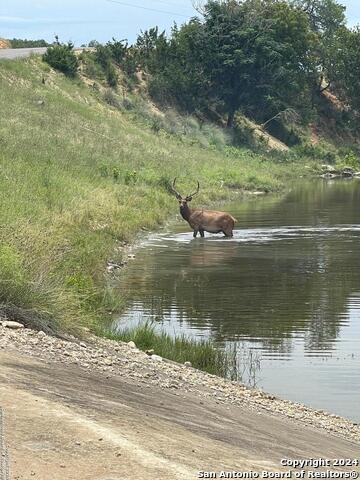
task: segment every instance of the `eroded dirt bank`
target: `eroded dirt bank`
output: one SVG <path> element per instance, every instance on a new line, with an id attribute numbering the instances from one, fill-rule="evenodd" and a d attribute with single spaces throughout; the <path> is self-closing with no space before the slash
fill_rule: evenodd
<path id="1" fill-rule="evenodd" d="M 85 342 L 60 340 L 28 329 L 13 330 L 0 326 L 0 405 L 4 408 L 6 440 L 9 449 L 12 478 L 20 480 L 29 479 L 132 480 L 155 479 L 160 480 L 181 479 L 188 480 L 198 478 L 199 470 L 214 471 L 227 470 L 280 471 L 280 458 L 358 458 L 360 450 L 360 426 L 341 418 L 278 399 L 256 390 L 251 390 L 184 366 L 152 359 L 142 352 L 125 344 L 91 337 Z"/>

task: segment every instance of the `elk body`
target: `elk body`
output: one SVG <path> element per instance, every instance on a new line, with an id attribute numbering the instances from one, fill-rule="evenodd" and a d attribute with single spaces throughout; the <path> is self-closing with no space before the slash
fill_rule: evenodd
<path id="1" fill-rule="evenodd" d="M 199 182 L 198 183 L 197 190 L 191 194 L 184 197 L 177 192 L 175 188 L 176 178 L 175 178 L 172 186 L 172 190 L 179 202 L 181 216 L 188 222 L 193 231 L 194 239 L 199 232 L 201 237 L 204 237 L 204 232 L 215 233 L 222 233 L 227 237 L 232 237 L 234 226 L 236 219 L 226 212 L 208 210 L 201 208 L 190 208 L 188 204 L 199 191 L 200 187 Z"/>

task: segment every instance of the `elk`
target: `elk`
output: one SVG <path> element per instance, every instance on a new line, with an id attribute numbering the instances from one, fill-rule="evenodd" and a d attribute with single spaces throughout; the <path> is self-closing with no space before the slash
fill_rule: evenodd
<path id="1" fill-rule="evenodd" d="M 198 194 L 200 187 L 199 181 L 197 184 L 197 190 L 189 195 L 183 197 L 175 188 L 176 178 L 175 178 L 172 185 L 172 191 L 176 197 L 179 203 L 181 216 L 188 222 L 193 231 L 193 236 L 195 239 L 199 232 L 201 237 L 204 237 L 204 232 L 215 233 L 222 233 L 227 237 L 232 237 L 234 226 L 236 219 L 226 212 L 208 210 L 201 208 L 191 208 L 188 206 L 188 202 L 192 201 L 193 197 Z"/>

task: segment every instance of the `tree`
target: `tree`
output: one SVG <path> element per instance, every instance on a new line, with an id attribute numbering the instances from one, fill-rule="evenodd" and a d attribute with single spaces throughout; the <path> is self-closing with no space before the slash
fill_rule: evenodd
<path id="1" fill-rule="evenodd" d="M 213 95 L 218 95 L 221 99 L 228 116 L 227 123 L 230 128 L 233 124 L 235 113 L 239 109 L 261 121 L 265 118 L 275 114 L 288 106 L 296 106 L 297 101 L 307 84 L 308 60 L 314 38 L 305 13 L 283 1 L 269 0 L 248 0 L 242 3 L 232 0 L 225 2 L 209 1 L 205 7 L 206 52 L 203 56 L 205 63 L 205 70 L 210 79 Z"/>
<path id="2" fill-rule="evenodd" d="M 338 47 L 334 61 L 337 67 L 333 72 L 334 85 L 341 98 L 349 103 L 352 108 L 359 112 L 360 110 L 360 25 L 355 28 L 350 30 L 344 27 L 338 34 Z"/>
<path id="3" fill-rule="evenodd" d="M 135 46 L 137 54 L 137 58 L 142 67 L 152 72 L 158 71 L 165 66 L 167 59 L 167 54 L 169 45 L 164 30 L 160 34 L 158 27 L 155 27 L 140 33 L 137 38 Z"/>
<path id="4" fill-rule="evenodd" d="M 317 37 L 316 47 L 312 54 L 315 67 L 312 81 L 314 94 L 319 94 L 330 87 L 332 79 L 336 74 L 337 65 L 334 61 L 339 43 L 338 33 L 344 28 L 346 20 L 345 15 L 346 8 L 335 0 L 293 0 L 294 4 L 305 12 L 309 19 L 310 25 Z"/>
<path id="5" fill-rule="evenodd" d="M 66 75 L 70 77 L 76 77 L 77 71 L 79 64 L 78 60 L 73 50 L 74 46 L 71 42 L 64 44 L 59 42 L 58 37 L 55 37 L 55 43 L 47 48 L 46 52 L 43 56 L 43 60 L 51 66 L 56 69 L 62 72 Z"/>
<path id="6" fill-rule="evenodd" d="M 112 58 L 116 64 L 120 67 L 123 63 L 126 57 L 126 56 L 128 49 L 128 44 L 126 40 L 122 40 L 118 41 L 114 38 L 112 38 L 112 41 L 107 42 L 106 46 L 108 47 L 110 53 Z"/>
<path id="7" fill-rule="evenodd" d="M 115 69 L 112 63 L 112 54 L 111 50 L 108 45 L 97 44 L 95 49 L 94 56 L 95 61 L 100 65 L 104 73 L 107 82 L 110 87 L 115 87 L 117 84 L 117 77 Z"/>
<path id="8" fill-rule="evenodd" d="M 335 0 L 293 0 L 293 4 L 303 10 L 309 17 L 311 26 L 314 31 L 323 33 L 328 36 L 336 32 L 341 27 L 345 25 L 345 12 L 346 8 Z"/>

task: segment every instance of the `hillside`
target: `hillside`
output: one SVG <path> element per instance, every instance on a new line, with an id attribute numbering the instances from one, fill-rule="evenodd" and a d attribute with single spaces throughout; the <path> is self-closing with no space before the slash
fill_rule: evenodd
<path id="1" fill-rule="evenodd" d="M 271 154 L 266 143 L 256 153 L 246 148 L 236 148 L 230 144 L 223 129 L 207 124 L 200 125 L 193 117 L 182 117 L 170 111 L 161 114 L 162 125 L 148 113 L 155 108 L 134 92 L 130 94 L 118 87 L 118 94 L 84 77 L 70 79 L 52 70 L 36 56 L 23 60 L 0 62 L 0 102 L 1 108 L 0 131 L 0 169 L 1 221 L 0 274 L 2 314 L 13 318 L 24 317 L 28 323 L 52 330 L 59 327 L 76 330 L 81 324 L 93 328 L 121 305 L 121 294 L 109 286 L 109 279 L 106 273 L 107 262 L 121 262 L 125 245 L 177 213 L 177 201 L 168 189 L 172 179 L 178 177 L 179 190 L 189 192 L 198 179 L 202 188 L 196 204 L 204 205 L 233 198 L 247 190 L 279 191 L 292 179 L 309 173 L 313 161 L 293 151 Z"/>

